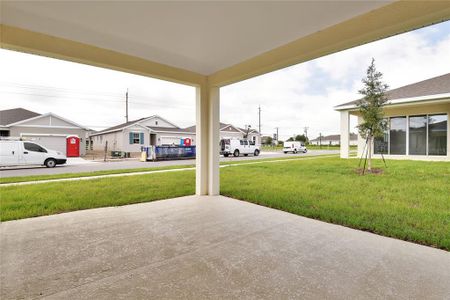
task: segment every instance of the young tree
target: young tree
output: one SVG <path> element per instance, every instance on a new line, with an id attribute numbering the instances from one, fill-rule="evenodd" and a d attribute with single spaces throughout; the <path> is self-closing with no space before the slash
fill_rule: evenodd
<path id="1" fill-rule="evenodd" d="M 383 73 L 377 71 L 375 65 L 375 61 L 372 57 L 372 61 L 366 72 L 366 77 L 362 79 L 364 87 L 358 92 L 364 96 L 357 104 L 360 114 L 363 119 L 362 123 L 357 126 L 359 133 L 367 142 L 368 171 L 371 171 L 372 167 L 372 145 L 375 137 L 382 137 L 384 132 L 387 128 L 382 107 L 387 101 L 386 92 L 388 88 L 388 85 L 382 82 Z"/>

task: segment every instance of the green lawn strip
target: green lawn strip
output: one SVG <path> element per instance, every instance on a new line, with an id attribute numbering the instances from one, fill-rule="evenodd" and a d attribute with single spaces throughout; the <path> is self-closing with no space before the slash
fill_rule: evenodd
<path id="1" fill-rule="evenodd" d="M 123 205 L 177 197 L 195 194 L 195 171 L 185 171 L 183 172 L 150 174 L 128 177 L 120 177 L 96 179 L 85 181 L 58 182 L 35 185 L 1 187 L 0 218 L 5 221 L 40 216 L 93 208 Z"/>
<path id="2" fill-rule="evenodd" d="M 118 174 L 130 173 L 151 171 L 166 170 L 188 168 L 196 167 L 194 163 L 189 165 L 180 165 L 168 166 L 145 168 L 121 169 L 88 172 L 76 173 L 69 173 L 46 175 L 38 175 L 26 176 L 10 177 L 0 178 L 0 185 L 2 184 L 23 182 L 34 181 L 38 181 L 56 179 L 74 178 L 83 177 L 88 177 L 105 175 Z M 269 161 L 274 160 L 293 159 L 297 159 L 300 157 L 285 157 L 281 158 L 274 158 L 260 159 L 256 161 Z M 229 162 L 223 162 L 219 164 L 224 165 L 235 164 L 238 163 L 253 162 L 256 160 L 250 160 L 246 161 L 240 160 Z"/>
<path id="3" fill-rule="evenodd" d="M 300 215 L 375 233 L 444 249 L 450 251 L 450 163 L 440 162 L 388 161 L 388 168 L 384 175 L 374 175 L 358 176 L 354 171 L 357 164 L 357 160 L 342 160 L 334 158 L 324 158 L 319 160 L 294 161 L 288 164 L 268 164 L 241 166 L 221 170 L 221 194 Z M 373 163 L 378 167 L 382 165 L 381 161 L 377 160 Z"/>
<path id="4" fill-rule="evenodd" d="M 305 147 L 309 150 L 340 150 L 340 145 L 321 145 L 323 146 L 316 145 L 308 145 Z M 261 149 L 263 151 L 270 152 L 281 151 L 283 150 L 283 146 L 275 146 L 277 147 L 271 146 L 262 146 Z M 352 150 L 356 150 L 357 148 L 357 146 L 351 145 L 350 148 Z"/>
<path id="5" fill-rule="evenodd" d="M 166 170 L 186 168 L 191 168 L 196 166 L 193 164 L 191 165 L 184 165 L 168 166 L 145 168 L 121 169 L 86 172 L 76 173 L 69 173 L 46 175 L 40 175 L 24 176 L 12 177 L 0 178 L 0 184 L 23 182 L 34 181 L 69 178 L 88 177 L 106 175 L 128 173 L 142 172 L 151 171 Z"/>

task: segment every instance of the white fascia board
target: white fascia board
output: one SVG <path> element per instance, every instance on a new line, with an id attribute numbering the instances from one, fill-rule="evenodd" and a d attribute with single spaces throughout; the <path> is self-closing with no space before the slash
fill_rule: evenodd
<path id="1" fill-rule="evenodd" d="M 154 115 L 144 119 L 137 122 L 138 123 L 147 122 L 145 121 L 151 120 L 157 118 L 158 118 L 166 122 L 176 128 L 180 128 L 180 127 L 164 118 L 160 117 L 162 116 L 156 115 Z"/>
<path id="2" fill-rule="evenodd" d="M 191 135 L 195 135 L 195 133 L 189 132 L 183 132 L 179 131 L 181 132 L 175 131 L 162 131 L 152 130 L 151 129 L 152 133 L 171 133 L 176 134 Z"/>
<path id="3" fill-rule="evenodd" d="M 227 124 L 227 125 L 221 128 L 220 131 L 224 131 L 225 133 L 225 129 L 229 127 L 231 127 L 235 129 L 236 130 L 241 133 L 246 133 L 244 132 L 238 128 L 234 126 L 231 124 Z"/>
<path id="4" fill-rule="evenodd" d="M 83 129 L 85 128 L 76 127 L 66 126 L 60 126 L 42 125 L 14 125 L 10 127 L 16 127 L 33 128 L 41 128 L 58 129 L 74 129 L 78 130 Z"/>
<path id="5" fill-rule="evenodd" d="M 78 135 L 74 135 L 60 134 L 53 134 L 37 133 L 20 133 L 20 135 L 21 137 L 26 136 L 49 136 L 47 137 L 54 136 L 60 137 L 77 136 L 78 138 Z"/>
<path id="6" fill-rule="evenodd" d="M 143 125 L 138 122 L 131 124 L 127 126 L 121 128 L 122 131 L 124 131 L 124 130 L 134 126 L 138 126 L 150 132 L 151 130 L 151 129 Z"/>
<path id="7" fill-rule="evenodd" d="M 117 129 L 106 131 L 93 133 L 88 136 L 90 137 L 95 136 L 99 136 L 105 134 L 121 131 L 124 128 L 117 128 Z"/>
<path id="8" fill-rule="evenodd" d="M 50 116 L 51 117 L 57 118 L 62 120 L 73 125 L 79 129 L 89 130 L 89 129 L 85 127 L 70 120 L 64 118 L 60 116 L 53 113 L 47 113 L 34 117 L 26 119 L 13 123 L 7 125 L 5 125 L 10 127 L 13 126 L 17 126 L 27 122 L 31 121 Z M 39 125 L 27 125 L 29 127 L 38 127 Z M 48 127 L 59 128 L 56 126 L 50 126 L 50 125 L 46 127 Z M 61 128 L 74 128 L 72 127 L 65 127 L 61 126 Z M 26 126 L 25 125 L 21 125 L 24 126 Z M 42 125 L 40 125 L 40 126 L 44 126 Z"/>
<path id="9" fill-rule="evenodd" d="M 427 102 L 427 103 L 435 101 L 436 102 L 440 102 L 440 100 L 446 100 L 446 99 L 450 100 L 450 93 L 446 93 L 442 94 L 430 95 L 416 97 L 412 97 L 395 99 L 389 100 L 385 106 L 389 106 L 407 104 L 421 102 Z M 357 107 L 357 105 L 353 104 L 349 105 L 343 106 L 336 106 L 333 108 L 337 111 L 348 110 L 355 110 Z"/>

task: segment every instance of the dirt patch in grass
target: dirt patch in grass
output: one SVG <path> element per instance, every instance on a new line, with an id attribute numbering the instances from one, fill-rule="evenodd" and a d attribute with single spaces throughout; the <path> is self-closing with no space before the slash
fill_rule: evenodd
<path id="1" fill-rule="evenodd" d="M 384 174 L 384 169 L 380 168 L 372 168 L 370 171 L 366 169 L 361 168 L 357 168 L 353 171 L 359 175 L 364 175 L 369 174 L 380 175 Z"/>

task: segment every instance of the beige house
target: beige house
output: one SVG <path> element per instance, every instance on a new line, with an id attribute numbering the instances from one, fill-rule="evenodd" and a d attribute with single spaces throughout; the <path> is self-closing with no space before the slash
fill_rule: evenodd
<path id="1" fill-rule="evenodd" d="M 92 149 L 95 151 L 104 151 L 107 142 L 109 151 L 140 152 L 142 146 L 148 146 L 152 145 L 156 146 L 165 145 L 179 145 L 180 139 L 191 138 L 195 143 L 195 134 L 187 131 L 179 127 L 173 123 L 157 115 L 139 119 L 120 124 L 91 134 L 90 139 L 92 143 Z"/>
<path id="2" fill-rule="evenodd" d="M 240 128 L 230 124 L 220 122 L 220 139 L 242 139 L 246 138 L 251 141 L 252 141 L 256 144 L 261 144 L 261 135 L 257 130 L 249 128 L 249 129 Z M 196 130 L 196 126 L 193 126 L 186 128 L 186 130 L 195 134 Z"/>
<path id="3" fill-rule="evenodd" d="M 79 154 L 82 156 L 86 153 L 86 141 L 89 129 L 79 124 L 50 112 L 49 113 L 41 114 L 21 108 L 15 108 L 0 111 L 0 135 L 4 137 L 19 138 L 30 140 L 50 149 L 66 153 L 67 137 L 72 136 L 77 136 L 80 140 Z"/>
<path id="4" fill-rule="evenodd" d="M 131 121 L 108 128 L 101 131 L 90 134 L 89 139 L 92 146 L 92 150 L 97 151 L 104 151 L 107 142 L 108 147 L 108 151 L 119 151 L 135 153 L 140 152 L 142 146 L 153 146 L 180 145 L 180 140 L 191 139 L 191 145 L 196 145 L 196 127 L 192 126 L 187 128 L 181 128 L 173 123 L 157 115 Z M 247 134 L 246 130 L 234 126 L 230 124 L 220 123 L 220 138 L 242 138 Z M 260 143 L 260 134 L 255 130 L 248 130 L 248 139 Z"/>
<path id="5" fill-rule="evenodd" d="M 337 134 L 335 135 L 320 136 L 315 139 L 311 140 L 310 139 L 310 144 L 314 145 L 318 145 L 327 146 L 327 145 L 334 146 L 340 145 L 340 141 L 341 141 L 340 135 Z M 358 143 L 358 135 L 354 133 L 350 133 L 349 140 L 349 145 L 352 146 L 356 146 Z"/>
<path id="6" fill-rule="evenodd" d="M 387 158 L 395 159 L 450 160 L 450 125 L 449 121 L 450 107 L 450 73 L 391 90 L 387 92 L 388 102 L 383 109 L 388 123 L 388 129 L 382 138 L 375 139 L 373 149 L 374 157 L 380 157 L 382 153 Z M 360 99 L 334 107 L 341 113 L 341 147 L 341 157 L 345 158 L 349 157 L 349 121 L 350 115 L 358 116 L 358 124 L 363 120 L 359 115 L 357 105 Z M 358 136 L 358 155 L 362 154 L 365 144 L 365 140 Z"/>

